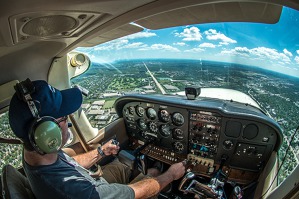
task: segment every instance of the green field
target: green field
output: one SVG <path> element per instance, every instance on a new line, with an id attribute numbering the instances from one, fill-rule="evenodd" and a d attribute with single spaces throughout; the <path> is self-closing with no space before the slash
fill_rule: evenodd
<path id="1" fill-rule="evenodd" d="M 108 109 L 113 108 L 113 107 L 115 100 L 116 99 L 113 100 L 105 101 L 105 103 L 103 107 L 103 109 Z"/>

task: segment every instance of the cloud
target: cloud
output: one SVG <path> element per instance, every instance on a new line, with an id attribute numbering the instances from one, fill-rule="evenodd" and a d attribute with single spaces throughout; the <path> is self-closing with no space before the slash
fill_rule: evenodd
<path id="1" fill-rule="evenodd" d="M 246 47 L 235 47 L 234 49 L 224 50 L 220 53 L 223 54 L 228 54 L 241 56 L 245 57 L 249 57 L 252 59 L 266 60 L 273 61 L 279 61 L 284 63 L 291 63 L 291 61 L 289 57 L 285 54 L 283 53 L 279 53 L 276 49 L 272 49 L 264 47 L 260 47 L 249 49 Z"/>
<path id="2" fill-rule="evenodd" d="M 123 46 L 122 48 L 132 49 L 133 48 L 143 48 L 147 46 L 147 45 L 141 42 L 133 42 L 135 43 L 131 43 Z"/>
<path id="3" fill-rule="evenodd" d="M 194 53 L 201 52 L 205 51 L 205 49 L 199 48 L 194 48 L 192 49 L 186 50 L 183 52 L 189 52 Z"/>
<path id="4" fill-rule="evenodd" d="M 128 39 L 118 39 L 113 41 L 107 42 L 107 43 L 103 45 L 104 44 L 94 47 L 94 50 L 98 51 L 111 50 L 131 49 L 138 48 L 142 48 L 147 47 L 147 45 L 141 42 L 136 42 L 130 43 Z"/>
<path id="5" fill-rule="evenodd" d="M 199 47 L 204 48 L 214 48 L 217 46 L 211 43 L 203 43 L 199 45 Z"/>
<path id="6" fill-rule="evenodd" d="M 294 60 L 298 65 L 299 63 L 299 56 L 296 56 L 294 59 Z"/>
<path id="7" fill-rule="evenodd" d="M 182 46 L 186 46 L 186 43 L 182 42 L 175 42 L 177 43 L 173 43 L 173 45 Z"/>
<path id="8" fill-rule="evenodd" d="M 180 50 L 176 48 L 169 45 L 161 44 L 153 44 L 151 47 L 151 49 L 158 50 L 163 50 L 175 52 L 180 52 Z"/>
<path id="9" fill-rule="evenodd" d="M 183 41 L 200 41 L 202 38 L 202 36 L 199 29 L 196 27 L 192 27 L 188 28 L 185 28 L 183 32 L 179 33 L 174 33 L 176 37 L 182 37 L 183 39 Z"/>
<path id="10" fill-rule="evenodd" d="M 293 56 L 291 52 L 290 52 L 286 49 L 283 50 L 283 51 L 285 55 L 286 55 L 290 57 L 292 57 Z"/>
<path id="11" fill-rule="evenodd" d="M 299 54 L 299 50 L 295 51 L 298 53 L 296 54 Z"/>
<path id="12" fill-rule="evenodd" d="M 139 32 L 137 33 L 123 37 L 122 39 L 128 39 L 128 40 L 140 38 L 145 38 L 157 36 L 156 33 L 148 32 Z"/>
<path id="13" fill-rule="evenodd" d="M 139 50 L 143 51 L 150 50 L 158 50 L 167 51 L 176 52 L 180 52 L 180 50 L 176 48 L 169 45 L 163 44 L 152 44 L 154 45 L 144 47 L 139 49 Z"/>
<path id="14" fill-rule="evenodd" d="M 220 40 L 219 44 L 223 45 L 227 45 L 231 43 L 237 43 L 237 41 L 230 38 L 219 32 L 218 32 L 214 29 L 210 29 L 204 32 L 204 35 L 205 33 L 207 39 L 210 40 Z"/>

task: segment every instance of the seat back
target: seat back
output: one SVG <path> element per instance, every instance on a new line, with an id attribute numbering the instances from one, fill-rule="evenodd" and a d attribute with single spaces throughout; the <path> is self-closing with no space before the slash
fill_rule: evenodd
<path id="1" fill-rule="evenodd" d="M 16 169 L 12 166 L 8 164 L 3 167 L 2 174 L 1 182 L 2 186 L 2 195 L 3 199 L 35 199 L 27 178 Z"/>

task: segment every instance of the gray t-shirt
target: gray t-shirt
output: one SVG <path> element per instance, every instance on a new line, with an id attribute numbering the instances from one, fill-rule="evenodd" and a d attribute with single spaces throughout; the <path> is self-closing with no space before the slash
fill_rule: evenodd
<path id="1" fill-rule="evenodd" d="M 62 152 L 59 152 L 59 157 L 56 162 L 50 165 L 40 166 L 30 166 L 23 160 L 24 169 L 26 174 L 28 178 L 33 191 L 37 199 L 100 199 L 114 199 L 118 198 L 127 199 L 134 199 L 135 195 L 133 189 L 126 185 L 118 184 L 114 183 L 110 184 L 103 178 L 95 179 L 91 177 L 85 169 L 80 166 L 71 158 Z"/>

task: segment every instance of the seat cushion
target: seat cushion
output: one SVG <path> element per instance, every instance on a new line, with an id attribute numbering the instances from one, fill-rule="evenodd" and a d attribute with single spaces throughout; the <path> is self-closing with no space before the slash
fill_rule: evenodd
<path id="1" fill-rule="evenodd" d="M 6 199 L 33 199 L 35 198 L 30 187 L 29 182 L 25 176 L 23 175 L 11 165 L 6 165 L 3 167 L 1 180 L 2 182 L 2 190 L 3 198 Z"/>

